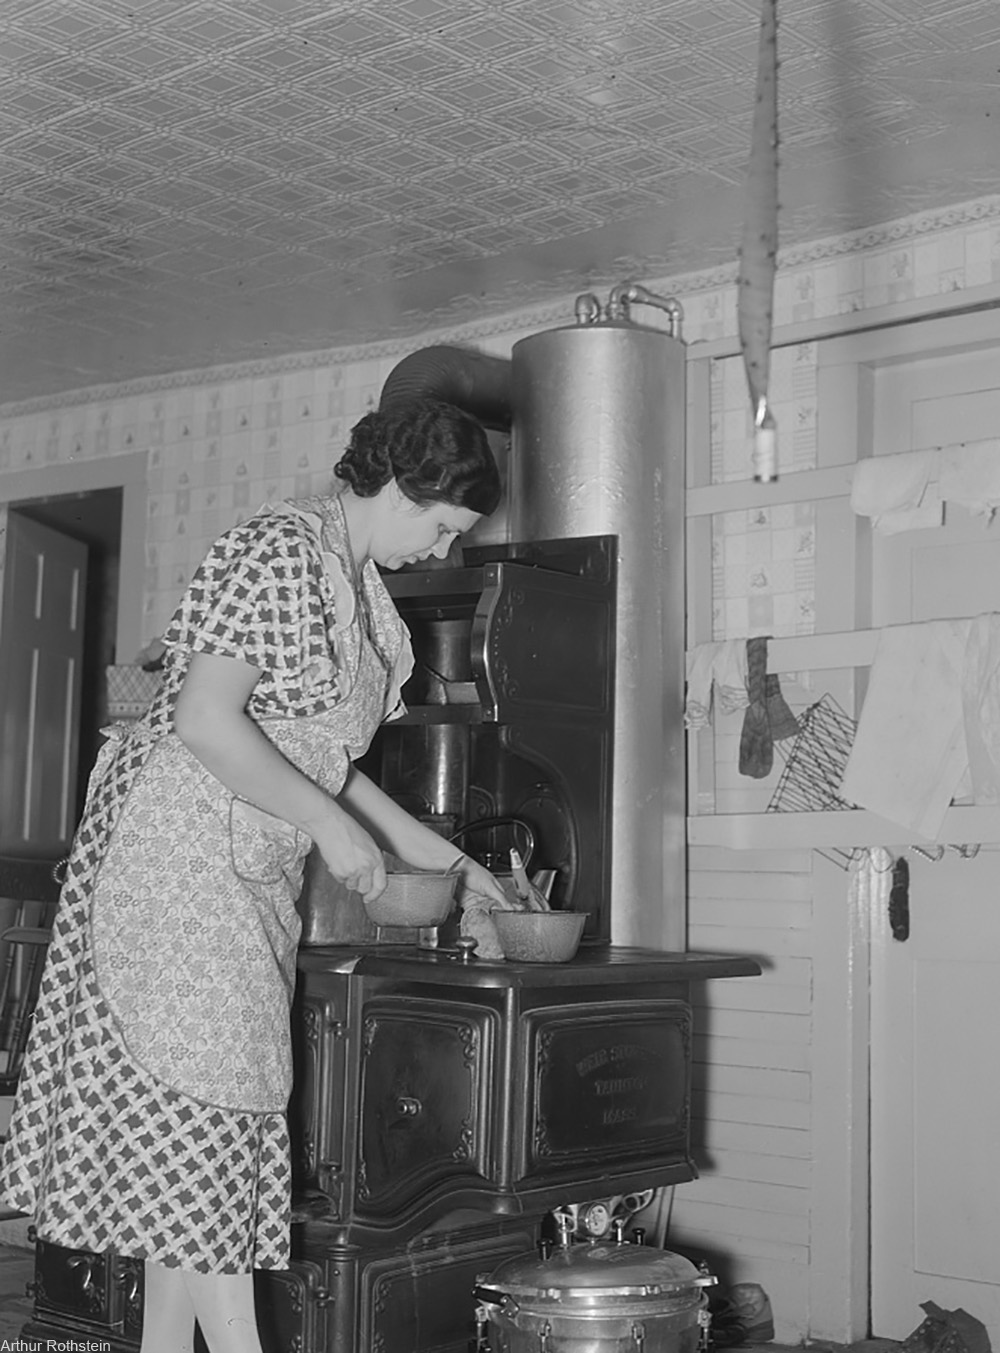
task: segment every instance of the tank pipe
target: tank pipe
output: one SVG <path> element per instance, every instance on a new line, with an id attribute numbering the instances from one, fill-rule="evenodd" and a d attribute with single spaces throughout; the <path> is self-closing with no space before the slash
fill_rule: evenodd
<path id="1" fill-rule="evenodd" d="M 433 345 L 408 354 L 391 370 L 383 385 L 379 402 L 380 411 L 394 401 L 418 398 L 438 399 L 453 404 L 476 417 L 486 428 L 507 432 L 511 427 L 510 360 L 484 354 L 455 346 Z"/>
<path id="2" fill-rule="evenodd" d="M 599 323 L 602 315 L 600 303 L 597 297 L 592 293 L 583 293 L 576 298 L 574 310 L 577 323 L 581 325 Z"/>
<path id="3" fill-rule="evenodd" d="M 612 320 L 628 320 L 629 310 L 631 304 L 645 304 L 665 311 L 670 319 L 669 336 L 675 338 L 681 338 L 681 325 L 683 317 L 683 308 L 676 299 L 660 297 L 639 283 L 618 283 L 610 293 L 607 309 L 608 318 Z"/>

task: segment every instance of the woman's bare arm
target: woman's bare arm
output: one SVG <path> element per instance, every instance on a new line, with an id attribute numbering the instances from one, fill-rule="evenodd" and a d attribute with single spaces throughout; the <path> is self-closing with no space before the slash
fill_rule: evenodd
<path id="1" fill-rule="evenodd" d="M 478 896 L 485 896 L 498 903 L 506 902 L 503 890 L 487 869 L 463 854 L 456 845 L 435 832 L 412 816 L 363 773 L 353 768 L 339 797 L 350 809 L 352 813 L 387 849 L 417 869 L 445 870 L 460 858 L 463 884 L 466 890 Z"/>
<path id="2" fill-rule="evenodd" d="M 175 730 L 187 749 L 232 792 L 300 829 L 315 841 L 331 874 L 367 899 L 378 895 L 385 886 L 384 862 L 380 850 L 366 829 L 330 795 L 295 768 L 265 736 L 245 712 L 246 704 L 260 676 L 258 669 L 232 658 L 195 652 L 179 693 L 175 711 Z"/>

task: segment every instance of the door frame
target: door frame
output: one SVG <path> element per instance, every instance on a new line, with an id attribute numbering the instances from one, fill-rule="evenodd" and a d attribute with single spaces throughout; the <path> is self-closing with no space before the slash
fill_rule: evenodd
<path id="1" fill-rule="evenodd" d="M 148 453 L 144 451 L 98 459 L 55 464 L 0 473 L 0 507 L 14 506 L 20 501 L 51 497 L 62 497 L 107 488 L 122 488 L 122 511 L 118 606 L 116 630 L 116 656 L 118 661 L 129 662 L 143 647 L 143 610 L 146 572 L 146 539 L 148 500 Z"/>

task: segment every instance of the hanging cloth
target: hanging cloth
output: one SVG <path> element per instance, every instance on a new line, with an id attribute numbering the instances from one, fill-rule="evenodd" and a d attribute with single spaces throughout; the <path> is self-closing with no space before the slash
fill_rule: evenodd
<path id="1" fill-rule="evenodd" d="M 744 717 L 739 748 L 739 769 L 741 774 L 753 778 L 765 778 L 773 767 L 773 743 L 799 734 L 800 725 L 782 695 L 778 675 L 767 673 L 767 636 L 755 636 L 746 641 L 746 655 L 748 703 Z"/>

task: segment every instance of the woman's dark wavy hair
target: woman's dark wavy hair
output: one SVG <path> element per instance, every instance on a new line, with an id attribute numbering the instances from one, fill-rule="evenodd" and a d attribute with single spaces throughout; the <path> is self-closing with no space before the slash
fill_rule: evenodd
<path id="1" fill-rule="evenodd" d="M 333 471 L 360 497 L 373 497 L 393 478 L 406 497 L 420 505 L 442 502 L 486 515 L 494 511 L 500 500 L 501 488 L 499 472 L 482 425 L 474 417 L 453 405 L 427 398 L 396 402 L 364 416 L 352 429 L 347 449 Z"/>

